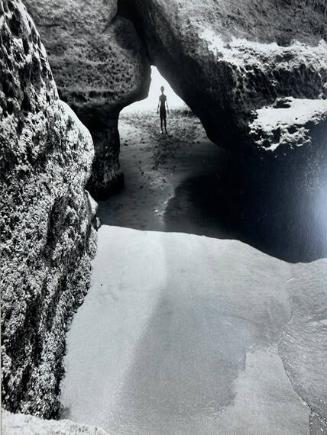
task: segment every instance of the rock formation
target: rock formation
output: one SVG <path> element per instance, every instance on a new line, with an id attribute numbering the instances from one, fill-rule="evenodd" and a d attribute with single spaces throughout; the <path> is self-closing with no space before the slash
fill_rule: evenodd
<path id="1" fill-rule="evenodd" d="M 258 153 L 266 157 L 282 145 L 277 154 L 285 154 L 297 147 L 311 142 L 311 126 L 317 126 L 320 122 L 317 116 L 304 135 L 300 134 L 303 126 L 297 124 L 296 119 L 301 116 L 307 103 L 312 106 L 311 99 L 316 99 L 321 110 L 319 100 L 327 98 L 327 7 L 324 0 L 309 1 L 293 0 L 286 1 L 278 0 L 207 1 L 150 0 L 146 2 L 139 0 L 121 0 L 119 13 L 133 20 L 147 48 L 152 63 L 156 64 L 175 90 L 201 119 L 209 137 L 218 144 L 232 150 Z M 289 110 L 285 105 L 282 117 L 289 118 L 289 141 L 286 147 L 285 135 L 272 127 L 274 138 L 270 138 L 261 122 L 263 109 L 272 108 L 278 98 L 291 97 L 296 101 Z"/>
<path id="2" fill-rule="evenodd" d="M 35 27 L 25 8 L 20 0 L 0 0 L 0 141 L 1 145 L 0 172 L 1 293 L 2 297 L 2 405 L 10 411 L 29 413 L 49 418 L 57 414 L 58 404 L 59 382 L 63 374 L 62 359 L 65 348 L 65 335 L 68 323 L 74 311 L 82 301 L 88 287 L 91 260 L 95 249 L 95 232 L 92 226 L 92 208 L 89 196 L 84 188 L 89 176 L 94 153 L 91 135 L 68 106 L 59 99 L 45 50 Z"/>
<path id="3" fill-rule="evenodd" d="M 122 178 L 118 158 L 120 145 L 117 124 L 120 110 L 131 103 L 146 96 L 150 78 L 150 68 L 142 45 L 131 22 L 124 18 L 117 16 L 117 0 L 77 0 L 73 1 L 61 0 L 26 0 L 25 3 L 36 24 L 48 53 L 51 67 L 62 99 L 68 103 L 91 132 L 95 145 L 95 157 L 89 188 L 94 197 L 100 198 L 105 196 L 121 184 Z"/>
<path id="4" fill-rule="evenodd" d="M 68 420 L 52 421 L 46 421 L 42 419 L 28 415 L 18 414 L 14 414 L 4 411 L 2 414 L 2 430 L 3 435 L 48 435 L 60 435 L 67 434 L 71 435 L 75 434 L 94 435 L 108 435 L 103 429 L 91 426 L 78 424 Z"/>
<path id="5" fill-rule="evenodd" d="M 309 119 L 303 133 L 303 125 L 298 125 L 297 118 L 303 116 L 303 100 L 319 100 L 327 98 L 327 46 L 326 42 L 327 8 L 324 1 L 243 0 L 239 2 L 207 0 L 203 2 L 168 0 L 129 0 L 109 1 L 92 0 L 68 2 L 64 0 L 26 0 L 27 5 L 41 32 L 62 98 L 70 104 L 90 130 L 95 142 L 96 154 L 90 186 L 91 192 L 99 198 L 108 195 L 122 180 L 118 159 L 119 149 L 119 137 L 117 122 L 120 109 L 130 103 L 145 96 L 149 80 L 148 56 L 168 80 L 175 90 L 201 119 L 210 139 L 222 146 L 247 156 L 251 154 L 265 158 L 285 156 L 305 145 L 296 155 L 306 162 L 317 158 L 316 149 L 321 147 L 321 134 L 326 132 L 324 117 Z M 262 112 L 273 108 L 282 98 L 294 98 L 295 103 L 290 110 L 283 105 L 283 116 L 289 119 L 286 136 L 281 130 L 280 125 L 271 126 L 270 133 L 262 122 Z M 136 35 L 132 20 L 140 37 Z"/>

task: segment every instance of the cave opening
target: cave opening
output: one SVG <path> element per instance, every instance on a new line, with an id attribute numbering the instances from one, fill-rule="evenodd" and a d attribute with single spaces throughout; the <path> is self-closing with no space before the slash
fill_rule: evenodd
<path id="1" fill-rule="evenodd" d="M 141 112 L 151 113 L 155 112 L 157 108 L 160 91 L 160 87 L 163 86 L 167 95 L 170 109 L 175 110 L 189 110 L 185 103 L 175 92 L 167 80 L 165 79 L 156 66 L 152 65 L 151 68 L 151 80 L 149 89 L 147 97 L 139 101 L 133 103 L 126 107 L 121 111 L 121 115 L 132 113 Z"/>
<path id="2" fill-rule="evenodd" d="M 200 120 L 177 94 L 155 66 L 151 66 L 151 81 L 148 97 L 123 109 L 119 118 L 120 150 L 120 162 L 125 181 L 123 189 L 100 204 L 98 213 L 103 224 L 153 231 L 180 232 L 217 237 L 229 237 L 230 233 L 217 222 L 216 215 L 222 212 L 216 207 L 220 202 L 217 189 L 220 171 L 227 167 L 228 154 L 208 139 Z M 160 117 L 157 111 L 161 85 L 165 88 L 168 104 L 167 124 L 168 134 L 160 134 Z"/>

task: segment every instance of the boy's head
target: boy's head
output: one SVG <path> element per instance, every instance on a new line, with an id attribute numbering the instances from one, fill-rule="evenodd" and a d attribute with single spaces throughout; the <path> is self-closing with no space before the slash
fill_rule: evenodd
<path id="1" fill-rule="evenodd" d="M 160 89 L 161 91 L 162 94 L 164 91 L 164 87 L 162 85 Z"/>

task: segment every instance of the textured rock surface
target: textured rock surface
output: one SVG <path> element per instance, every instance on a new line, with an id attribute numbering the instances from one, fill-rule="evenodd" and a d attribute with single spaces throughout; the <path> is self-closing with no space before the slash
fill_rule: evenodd
<path id="1" fill-rule="evenodd" d="M 122 179 L 118 161 L 119 149 L 119 136 L 117 126 L 119 111 L 127 105 L 145 96 L 148 90 L 150 71 L 143 48 L 132 24 L 124 18 L 117 16 L 117 0 L 73 0 L 26 0 L 25 3 L 35 22 L 47 50 L 51 67 L 62 99 L 68 103 L 91 132 L 94 140 L 96 153 L 90 184 L 91 192 L 97 196 L 101 196 L 114 188 Z"/>
<path id="2" fill-rule="evenodd" d="M 257 110 L 257 117 L 250 126 L 251 134 L 259 147 L 267 151 L 281 153 L 286 152 L 295 147 L 300 147 L 311 144 L 314 129 L 319 128 L 323 130 L 326 138 L 327 134 L 327 99 L 297 99 L 291 98 L 279 101 L 272 107 L 265 107 Z"/>
<path id="3" fill-rule="evenodd" d="M 275 191 L 276 183 L 283 184 L 279 180 L 287 180 L 287 191 L 292 183 L 292 196 L 298 191 L 298 199 L 303 197 L 304 193 L 312 190 L 324 192 L 326 188 L 327 136 L 327 99 L 284 98 L 276 100 L 275 105 L 263 107 L 255 111 L 257 117 L 249 124 L 250 130 L 249 135 L 253 142 L 255 151 L 262 157 L 263 169 L 267 169 L 267 162 L 269 170 L 273 173 L 275 182 L 270 184 L 270 190 Z M 316 237 L 313 227 L 310 232 L 310 237 Z M 258 170 L 260 165 L 256 164 Z M 272 179 L 271 175 L 268 179 Z"/>
<path id="4" fill-rule="evenodd" d="M 59 405 L 57 399 L 62 371 L 62 359 L 65 347 L 65 333 L 74 309 L 81 303 L 88 287 L 91 257 L 94 253 L 95 242 L 90 201 L 84 187 L 88 179 L 94 153 L 91 135 L 68 106 L 59 99 L 45 51 L 33 23 L 20 0 L 0 0 L 0 138 L 1 147 L 0 162 L 0 213 L 1 259 L 0 263 L 2 304 L 2 403 L 6 409 L 50 417 L 56 414 Z"/>
<path id="5" fill-rule="evenodd" d="M 3 435 L 69 435 L 81 434 L 90 435 L 105 435 L 108 433 L 101 429 L 86 425 L 80 425 L 68 420 L 54 421 L 46 421 L 39 418 L 22 414 L 14 414 L 4 411 L 2 413 L 2 431 Z"/>
<path id="6" fill-rule="evenodd" d="M 228 148 L 244 148 L 245 140 L 249 133 L 248 124 L 256 115 L 256 110 L 273 104 L 277 97 L 312 98 L 327 98 L 327 7 L 324 0 L 310 1 L 291 0 L 286 2 L 281 0 L 204 1 L 152 0 L 145 2 L 141 0 L 121 0 L 120 4 L 121 8 L 120 13 L 133 18 L 148 48 L 152 62 L 156 64 L 178 93 L 201 119 L 210 138 L 215 142 Z M 258 151 L 252 137 L 250 143 Z"/>

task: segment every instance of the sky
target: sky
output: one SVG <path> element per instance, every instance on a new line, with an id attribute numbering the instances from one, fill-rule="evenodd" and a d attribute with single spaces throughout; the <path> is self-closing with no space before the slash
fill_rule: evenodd
<path id="1" fill-rule="evenodd" d="M 129 112 L 142 111 L 156 111 L 158 103 L 160 92 L 160 87 L 163 86 L 165 87 L 165 93 L 167 97 L 168 103 L 169 108 L 175 108 L 184 107 L 185 105 L 182 99 L 178 97 L 169 84 L 161 75 L 156 67 L 152 66 L 151 69 L 151 82 L 150 87 L 149 94 L 147 98 L 138 102 L 134 103 L 127 107 L 122 111 L 125 113 Z"/>

